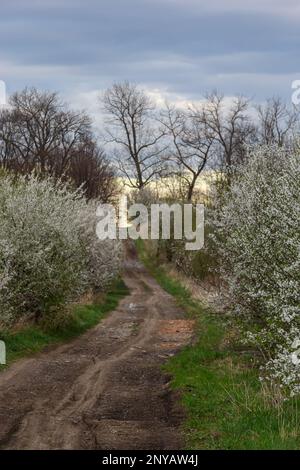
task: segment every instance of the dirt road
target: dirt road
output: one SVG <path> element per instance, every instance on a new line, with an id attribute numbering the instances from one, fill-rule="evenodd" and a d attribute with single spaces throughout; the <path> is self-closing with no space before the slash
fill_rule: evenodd
<path id="1" fill-rule="evenodd" d="M 124 280 L 132 292 L 120 302 L 120 306 L 97 326 L 72 342 L 32 358 L 19 361 L 0 375 L 0 448 L 5 449 L 174 449 L 182 447 L 180 431 L 182 412 L 176 396 L 169 389 L 168 378 L 161 370 L 161 365 L 191 339 L 193 326 L 191 321 L 184 319 L 184 315 L 168 294 L 164 292 L 132 254 L 125 264 Z"/>

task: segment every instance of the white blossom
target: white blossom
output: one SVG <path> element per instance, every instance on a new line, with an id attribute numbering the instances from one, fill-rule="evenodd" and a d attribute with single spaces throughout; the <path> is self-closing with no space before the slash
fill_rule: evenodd
<path id="1" fill-rule="evenodd" d="M 51 314 L 52 310 L 76 298 L 89 287 L 102 288 L 117 274 L 120 264 L 120 248 L 117 243 L 100 242 L 95 234 L 96 214 L 94 203 L 87 203 L 81 191 L 70 191 L 67 185 L 47 179 L 39 179 L 34 176 L 20 177 L 16 180 L 9 176 L 0 177 L 0 324 L 13 323 L 21 319 L 34 315 L 38 317 Z"/>
<path id="2" fill-rule="evenodd" d="M 224 296 L 230 299 L 233 314 L 243 326 L 244 330 L 249 332 L 248 337 L 259 345 L 268 359 L 264 368 L 264 377 L 277 381 L 290 390 L 293 395 L 300 391 L 300 362 L 296 350 L 300 345 L 300 184 L 300 155 L 296 151 L 292 153 L 274 146 L 256 148 L 250 152 L 248 162 L 238 170 L 238 176 L 231 186 L 225 198 L 214 213 L 214 240 L 221 262 L 221 275 L 225 282 Z"/>

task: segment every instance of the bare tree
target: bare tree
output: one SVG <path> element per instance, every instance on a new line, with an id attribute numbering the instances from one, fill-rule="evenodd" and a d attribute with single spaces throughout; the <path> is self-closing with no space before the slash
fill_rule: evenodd
<path id="1" fill-rule="evenodd" d="M 205 122 L 201 120 L 193 113 L 177 109 L 167 104 L 165 113 L 162 121 L 171 139 L 172 145 L 167 158 L 175 168 L 170 172 L 179 175 L 186 189 L 185 194 L 185 198 L 190 202 L 194 194 L 197 181 L 204 169 L 210 156 L 214 139 Z"/>
<path id="2" fill-rule="evenodd" d="M 63 175 L 69 165 L 72 151 L 90 131 L 91 125 L 89 117 L 84 113 L 71 111 L 67 109 L 65 104 L 60 101 L 57 93 L 41 92 L 33 88 L 26 88 L 22 92 L 14 94 L 10 99 L 10 108 L 1 112 L 0 117 L 0 157 L 2 166 L 21 172 L 26 173 L 35 169 L 43 173 L 47 172 L 59 176 Z"/>
<path id="3" fill-rule="evenodd" d="M 72 153 L 69 168 L 66 175 L 69 178 L 73 181 L 76 187 L 81 187 L 84 189 L 86 197 L 89 199 L 98 199 L 105 203 L 115 201 L 116 198 L 119 192 L 115 172 L 111 164 L 107 158 L 103 150 L 99 148 L 94 140 L 87 136 L 81 145 L 72 150 Z"/>
<path id="4" fill-rule="evenodd" d="M 290 108 L 279 98 L 274 97 L 268 100 L 264 105 L 259 105 L 256 107 L 258 114 L 259 123 L 258 128 L 258 138 L 260 143 L 265 144 L 277 144 L 278 146 L 282 146 L 288 143 L 288 139 L 293 137 L 293 132 L 295 131 L 299 118 L 299 113 L 295 107 Z"/>
<path id="5" fill-rule="evenodd" d="M 116 176 L 110 163 L 94 139 L 90 119 L 85 113 L 72 111 L 60 100 L 57 93 L 41 92 L 33 88 L 15 94 L 11 97 L 9 109 L 3 110 L 0 115 L 0 165 L 4 168 L 19 173 L 28 173 L 34 170 L 41 175 L 50 174 L 56 178 L 69 179 L 77 187 L 83 186 L 87 199 L 96 198 L 106 202 L 113 200 L 117 192 Z"/>
<path id="6" fill-rule="evenodd" d="M 216 151 L 218 151 L 222 167 L 229 176 L 232 172 L 236 164 L 240 163 L 245 158 L 246 152 L 246 145 L 254 140 L 255 132 L 255 128 L 248 114 L 249 100 L 243 97 L 236 97 L 227 107 L 223 95 L 214 92 L 207 96 L 205 104 L 198 109 L 194 109 L 194 117 L 204 124 L 216 144 Z"/>
<path id="7" fill-rule="evenodd" d="M 165 132 L 159 128 L 158 122 L 155 118 L 155 108 L 147 94 L 134 85 L 127 82 L 123 83 L 115 84 L 105 92 L 103 99 L 104 108 L 107 114 L 107 141 L 114 146 L 114 158 L 120 171 L 127 179 L 127 185 L 137 189 L 142 189 L 152 180 L 162 173 L 162 162 L 161 155 L 165 148 L 161 145 Z"/>

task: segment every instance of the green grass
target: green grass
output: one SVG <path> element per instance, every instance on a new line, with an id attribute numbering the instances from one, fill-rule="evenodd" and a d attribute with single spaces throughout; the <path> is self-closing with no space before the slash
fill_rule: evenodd
<path id="1" fill-rule="evenodd" d="M 220 316 L 208 311 L 191 297 L 190 293 L 176 280 L 160 267 L 156 266 L 152 256 L 148 256 L 144 245 L 139 243 L 138 248 L 142 260 L 148 269 L 164 289 L 175 297 L 179 305 L 184 308 L 187 314 L 197 320 L 197 343 L 186 348 L 168 362 L 167 369 L 173 376 L 173 387 L 180 390 L 187 416 L 184 428 L 187 449 L 300 449 L 300 418 L 298 412 L 300 405 L 299 399 L 282 400 L 277 391 L 273 391 L 263 388 L 259 380 L 259 374 L 257 365 L 249 354 L 242 353 L 240 348 L 229 339 L 233 329 L 223 321 Z"/>
<path id="2" fill-rule="evenodd" d="M 75 305 L 69 319 L 65 325 L 59 328 L 43 328 L 37 325 L 28 326 L 14 333 L 0 331 L 0 339 L 5 341 L 7 354 L 7 366 L 1 366 L 0 370 L 6 367 L 13 361 L 25 356 L 41 351 L 47 346 L 62 343 L 72 339 L 86 331 L 97 324 L 107 313 L 115 309 L 122 298 L 129 293 L 128 289 L 122 280 L 118 278 L 101 300 L 89 305 Z"/>

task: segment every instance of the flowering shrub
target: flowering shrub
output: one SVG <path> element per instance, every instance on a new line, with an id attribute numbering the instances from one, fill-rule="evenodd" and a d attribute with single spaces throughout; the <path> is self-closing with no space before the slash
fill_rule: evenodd
<path id="1" fill-rule="evenodd" d="M 216 212 L 215 222 L 216 230 L 215 242 L 221 259 L 221 273 L 228 287 L 227 292 L 231 300 L 233 312 L 247 332 L 248 339 L 259 345 L 266 357 L 266 363 L 264 369 L 264 377 L 279 383 L 290 390 L 291 394 L 297 394 L 300 390 L 300 326 L 300 154 L 288 154 L 282 149 L 270 146 L 252 150 L 248 163 L 240 170 L 236 180 L 232 184 L 225 201 Z"/>
<path id="2" fill-rule="evenodd" d="M 117 240 L 99 240 L 96 234 L 96 225 L 98 221 L 96 214 L 98 203 L 91 201 L 85 205 L 84 210 L 80 212 L 80 237 L 83 243 L 84 248 L 85 270 L 85 285 L 95 291 L 104 290 L 108 285 L 116 276 L 120 270 L 123 253 L 122 248 L 122 243 Z"/>
<path id="3" fill-rule="evenodd" d="M 50 179 L 40 180 L 34 176 L 21 177 L 16 180 L 9 176 L 3 176 L 0 180 L 0 320 L 1 324 L 11 324 L 34 314 L 36 320 L 50 314 L 63 304 L 78 297 L 89 286 L 103 288 L 118 271 L 120 256 L 119 247 L 98 240 L 95 233 L 96 211 L 92 203 L 88 204 L 80 190 L 72 192 L 62 183 L 55 183 Z"/>

